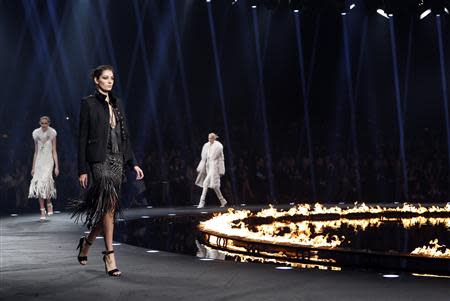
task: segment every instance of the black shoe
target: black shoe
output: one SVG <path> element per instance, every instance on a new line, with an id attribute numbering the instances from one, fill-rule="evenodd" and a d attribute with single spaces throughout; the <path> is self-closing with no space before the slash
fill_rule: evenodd
<path id="1" fill-rule="evenodd" d="M 119 269 L 115 268 L 111 270 L 108 271 L 107 268 L 106 260 L 106 256 L 110 254 L 112 254 L 115 252 L 112 250 L 110 251 L 104 251 L 101 253 L 105 256 L 103 256 L 103 260 L 105 264 L 105 271 L 109 276 L 116 277 L 120 277 L 121 275 L 121 273 Z"/>
<path id="2" fill-rule="evenodd" d="M 83 248 L 83 242 L 86 242 L 86 244 L 91 245 L 92 245 L 92 243 L 88 241 L 86 237 L 81 237 L 79 241 L 79 243 L 77 247 L 77 251 L 79 248 L 78 258 L 77 256 L 78 262 L 82 265 L 86 265 L 87 263 L 87 256 L 80 256 L 81 252 Z M 83 263 L 84 262 L 86 263 Z"/>

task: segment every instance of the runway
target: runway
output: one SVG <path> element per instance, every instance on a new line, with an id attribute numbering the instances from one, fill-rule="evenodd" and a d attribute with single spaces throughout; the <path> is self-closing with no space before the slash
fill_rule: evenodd
<path id="1" fill-rule="evenodd" d="M 73 224 L 67 213 L 55 214 L 48 222 L 40 223 L 37 214 L 20 215 L 15 217 L 5 215 L 1 219 L 1 300 L 29 300 L 38 298 L 44 300 L 81 300 L 91 298 L 102 300 L 295 300 L 448 300 L 450 293 L 450 279 L 414 277 L 408 274 L 401 274 L 399 278 L 391 279 L 384 278 L 379 273 L 371 271 L 348 271 L 338 272 L 296 269 L 290 270 L 277 270 L 275 265 L 266 264 L 240 263 L 216 260 L 212 261 L 202 261 L 194 256 L 184 255 L 161 251 L 157 253 L 146 253 L 148 249 L 125 244 L 115 246 L 117 262 L 124 275 L 116 280 L 105 275 L 101 254 L 103 247 L 103 240 L 97 240 L 90 252 L 88 266 L 80 266 L 77 261 L 75 248 L 78 239 L 86 229 L 80 225 Z M 143 215 L 156 216 L 171 214 L 192 214 L 193 208 L 146 208 L 127 211 L 125 217 L 129 220 Z M 201 211 L 208 212 L 217 210 L 217 208 L 210 208 Z"/>

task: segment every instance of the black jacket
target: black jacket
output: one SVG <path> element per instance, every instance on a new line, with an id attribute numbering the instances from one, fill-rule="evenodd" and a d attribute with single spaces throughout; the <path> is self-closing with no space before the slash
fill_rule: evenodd
<path id="1" fill-rule="evenodd" d="M 93 94 L 82 99 L 81 105 L 79 131 L 78 167 L 79 175 L 87 173 L 88 163 L 99 162 L 103 162 L 106 158 L 108 133 L 109 129 L 109 109 L 105 100 L 106 96 L 97 91 Z M 120 149 L 124 156 L 124 162 L 131 167 L 137 165 L 136 160 L 131 147 L 125 113 L 122 102 L 112 94 L 110 92 L 109 99 L 113 107 L 117 108 L 118 113 L 122 122 L 117 124 L 121 126 L 121 135 L 122 139 Z"/>

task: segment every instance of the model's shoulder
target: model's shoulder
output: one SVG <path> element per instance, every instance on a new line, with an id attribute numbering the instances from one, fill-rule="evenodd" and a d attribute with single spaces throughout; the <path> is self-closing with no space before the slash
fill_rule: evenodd
<path id="1" fill-rule="evenodd" d="M 219 144 L 218 145 L 218 147 L 224 148 L 223 147 L 222 143 L 216 140 L 215 143 Z"/>
<path id="2" fill-rule="evenodd" d="M 40 132 L 40 128 L 35 128 L 37 129 L 33 130 L 32 135 L 32 137 L 35 141 L 38 137 Z"/>
<path id="3" fill-rule="evenodd" d="M 49 127 L 50 133 L 55 136 L 57 135 L 57 131 L 52 127 Z"/>
<path id="4" fill-rule="evenodd" d="M 94 101 L 96 97 L 94 96 L 96 95 L 93 94 L 83 97 L 81 101 L 84 102 L 89 102 L 87 103 Z"/>

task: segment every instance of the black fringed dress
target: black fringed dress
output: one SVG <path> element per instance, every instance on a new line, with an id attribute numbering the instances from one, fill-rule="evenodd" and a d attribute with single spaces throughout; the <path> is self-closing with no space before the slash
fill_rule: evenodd
<path id="1" fill-rule="evenodd" d="M 90 163 L 90 167 L 92 176 L 92 183 L 85 196 L 84 200 L 75 203 L 72 207 L 72 218 L 75 218 L 75 221 L 81 220 L 89 229 L 102 222 L 104 215 L 109 212 L 114 212 L 114 221 L 117 216 L 122 214 L 120 203 L 120 194 L 123 175 L 124 157 L 120 149 L 121 137 L 120 126 L 118 123 L 115 128 L 109 127 L 106 158 L 103 162 Z M 116 115 L 116 120 L 119 120 Z"/>

